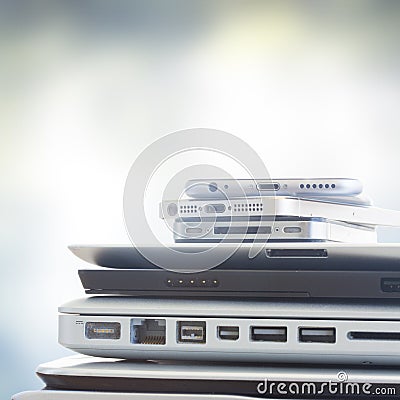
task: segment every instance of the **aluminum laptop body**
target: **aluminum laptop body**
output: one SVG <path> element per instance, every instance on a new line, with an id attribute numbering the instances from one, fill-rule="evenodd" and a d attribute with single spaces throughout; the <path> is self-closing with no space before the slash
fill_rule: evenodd
<path id="1" fill-rule="evenodd" d="M 68 348 L 86 355 L 135 359 L 160 359 L 244 362 L 317 363 L 400 365 L 400 304 L 384 302 L 338 302 L 293 300 L 289 301 L 259 301 L 149 299 L 126 297 L 100 296 L 75 300 L 59 307 L 59 343 Z"/>
<path id="2" fill-rule="evenodd" d="M 72 390 L 42 390 L 40 391 L 23 392 L 13 396 L 11 400 L 254 400 L 254 397 L 228 395 L 200 394 L 166 393 L 140 393 L 118 392 L 108 392 Z"/>
<path id="3" fill-rule="evenodd" d="M 61 391 L 67 388 L 88 392 L 93 390 L 111 392 L 105 399 L 118 399 L 116 391 L 133 394 L 132 400 L 174 399 L 181 400 L 202 400 L 206 398 L 218 400 L 248 400 L 255 397 L 272 399 L 285 398 L 332 398 L 335 393 L 338 398 L 373 398 L 374 393 L 400 394 L 400 371 L 395 368 L 379 368 L 367 366 L 358 367 L 326 366 L 311 367 L 302 365 L 296 366 L 248 364 L 205 363 L 176 362 L 133 361 L 76 356 L 72 356 L 41 365 L 37 369 L 38 375 L 54 393 L 56 388 Z"/>

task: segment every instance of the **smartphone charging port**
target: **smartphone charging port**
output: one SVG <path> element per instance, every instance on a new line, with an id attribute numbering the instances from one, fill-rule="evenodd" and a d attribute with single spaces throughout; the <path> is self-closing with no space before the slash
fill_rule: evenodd
<path id="1" fill-rule="evenodd" d="M 261 182 L 257 184 L 257 189 L 260 191 L 278 191 L 280 188 L 280 184 L 275 182 L 267 182 L 265 183 Z"/>

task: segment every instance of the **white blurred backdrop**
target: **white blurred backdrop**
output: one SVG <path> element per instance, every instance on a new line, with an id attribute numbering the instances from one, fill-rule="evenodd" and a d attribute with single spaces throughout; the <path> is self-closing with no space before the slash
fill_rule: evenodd
<path id="1" fill-rule="evenodd" d="M 387 0 L 297 1 L 211 1 L 207 0 L 177 1 L 30 1 L 4 0 L 0 2 L 0 72 L 1 258 L 0 301 L 2 312 L 0 382 L 0 397 L 6 399 L 18 391 L 42 387 L 33 372 L 38 364 L 70 353 L 57 345 L 57 305 L 83 294 L 76 270 L 84 264 L 70 254 L 65 246 L 74 243 L 128 243 L 122 216 L 122 196 L 125 179 L 134 158 L 154 140 L 173 131 L 196 127 L 221 129 L 241 137 L 257 150 L 274 177 L 313 176 L 345 176 L 360 178 L 377 206 L 400 209 L 400 183 L 397 177 L 400 164 L 400 81 L 399 66 L 400 2 Z M 384 229 L 379 236 L 381 241 L 400 241 L 400 230 Z"/>

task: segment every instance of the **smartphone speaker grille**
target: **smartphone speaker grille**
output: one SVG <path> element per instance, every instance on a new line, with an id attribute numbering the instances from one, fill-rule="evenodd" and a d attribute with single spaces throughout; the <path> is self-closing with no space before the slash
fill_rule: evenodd
<path id="1" fill-rule="evenodd" d="M 311 188 L 315 190 L 318 189 L 334 189 L 336 188 L 336 184 L 334 183 L 331 184 L 327 183 L 318 183 L 320 184 L 312 183 L 300 183 L 299 185 L 299 189 L 311 189 Z"/>
<path id="2" fill-rule="evenodd" d="M 197 205 L 181 205 L 180 204 L 179 209 L 180 214 L 193 214 L 198 212 L 198 208 Z"/>
<path id="3" fill-rule="evenodd" d="M 258 212 L 263 211 L 263 203 L 237 203 L 233 204 L 233 211 L 234 213 L 247 212 Z"/>

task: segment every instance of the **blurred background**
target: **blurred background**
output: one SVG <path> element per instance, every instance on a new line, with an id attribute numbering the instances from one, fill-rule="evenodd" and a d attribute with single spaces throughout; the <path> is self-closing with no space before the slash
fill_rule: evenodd
<path id="1" fill-rule="evenodd" d="M 2 312 L 0 382 L 0 397 L 6 399 L 15 392 L 42 387 L 34 372 L 38 364 L 70 353 L 57 345 L 57 306 L 63 302 L 83 295 L 76 269 L 84 264 L 68 252 L 66 245 L 74 243 L 129 243 L 122 216 L 122 194 L 127 173 L 136 156 L 155 139 L 177 130 L 196 127 L 220 129 L 239 136 L 257 150 L 274 177 L 343 176 L 360 178 L 377 206 L 400 209 L 400 183 L 397 176 L 399 170 L 400 128 L 399 108 L 400 100 L 400 2 L 389 0 L 207 1 L 134 0 L 124 1 L 39 1 L 2 0 L 0 4 L 0 77 L 1 253 L 0 301 Z M 380 241 L 400 241 L 400 230 L 387 229 L 380 232 Z"/>

